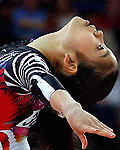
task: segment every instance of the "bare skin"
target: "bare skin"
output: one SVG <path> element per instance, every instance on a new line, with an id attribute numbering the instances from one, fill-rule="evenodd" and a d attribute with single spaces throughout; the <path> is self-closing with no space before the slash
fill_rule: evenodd
<path id="1" fill-rule="evenodd" d="M 73 130 L 80 139 L 82 143 L 82 149 L 84 149 L 86 148 L 88 144 L 87 139 L 85 135 L 85 132 L 97 134 L 103 136 L 110 138 L 114 138 L 115 137 L 115 133 L 114 135 L 113 130 L 105 125 L 92 115 L 84 110 L 82 109 L 81 105 L 76 102 L 67 92 L 68 91 L 59 90 L 55 92 L 51 95 L 50 101 L 52 108 L 58 111 L 63 113 L 67 120 L 69 124 Z"/>
<path id="2" fill-rule="evenodd" d="M 54 68 L 54 69 L 63 73 L 66 75 L 69 75 L 76 74 L 78 68 L 77 68 L 79 61 L 76 55 L 76 51 L 78 54 L 79 52 L 85 55 L 88 59 L 89 60 L 93 60 L 97 62 L 98 63 L 107 63 L 105 64 L 112 62 L 114 63 L 114 68 L 112 69 L 116 69 L 117 65 L 117 62 L 115 57 L 110 49 L 105 46 L 103 36 L 103 32 L 101 31 L 97 31 L 94 25 L 89 25 L 89 21 L 87 21 L 83 19 L 78 17 L 74 17 L 69 23 L 60 30 L 54 33 L 49 34 L 41 37 L 35 40 L 31 43 L 28 46 L 32 47 L 43 53 L 48 59 Z M 62 112 L 66 118 L 70 126 L 80 139 L 82 143 L 82 148 L 84 149 L 86 148 L 88 143 L 85 134 L 85 132 L 97 134 L 103 136 L 110 138 L 114 138 L 115 136 L 112 129 L 108 127 L 101 122 L 95 117 L 89 113 L 82 109 L 81 105 L 74 100 L 67 91 L 63 90 L 57 90 L 51 95 L 50 99 L 50 103 L 52 108 L 59 112 Z M 59 70 L 56 65 L 56 61 L 58 63 L 59 61 L 59 66 L 60 70 Z"/>

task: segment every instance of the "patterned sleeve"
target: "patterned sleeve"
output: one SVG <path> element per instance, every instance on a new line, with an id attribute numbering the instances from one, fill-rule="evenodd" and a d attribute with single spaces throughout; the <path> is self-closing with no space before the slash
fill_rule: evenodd
<path id="1" fill-rule="evenodd" d="M 49 105 L 49 102 L 50 96 L 55 90 L 60 89 L 64 89 L 64 88 L 61 84 L 57 79 L 57 78 L 52 75 L 45 61 L 36 53 L 29 51 L 25 51 L 16 56 L 8 62 L 5 68 L 5 72 L 4 70 L 6 84 L 12 89 L 16 91 L 16 93 L 20 94 L 21 95 L 27 94 L 31 94 L 33 95 L 47 105 Z"/>

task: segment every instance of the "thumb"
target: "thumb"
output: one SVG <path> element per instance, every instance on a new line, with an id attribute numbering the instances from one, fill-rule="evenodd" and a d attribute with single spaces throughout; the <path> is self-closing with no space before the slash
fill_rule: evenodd
<path id="1" fill-rule="evenodd" d="M 79 138 L 81 141 L 82 145 L 82 149 L 85 149 L 87 147 L 88 143 L 87 139 L 84 133 L 82 132 L 78 134 L 77 134 Z"/>

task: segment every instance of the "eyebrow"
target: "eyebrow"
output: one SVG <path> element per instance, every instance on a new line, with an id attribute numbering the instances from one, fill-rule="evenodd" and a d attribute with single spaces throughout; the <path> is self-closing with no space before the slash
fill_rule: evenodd
<path id="1" fill-rule="evenodd" d="M 105 54 L 102 56 L 99 57 L 103 58 L 107 57 L 107 56 L 111 53 L 107 50 Z"/>

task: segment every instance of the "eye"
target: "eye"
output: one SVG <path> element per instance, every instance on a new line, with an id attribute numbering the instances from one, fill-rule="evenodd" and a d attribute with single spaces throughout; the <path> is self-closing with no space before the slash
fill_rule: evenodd
<path id="1" fill-rule="evenodd" d="M 97 50 L 103 50 L 105 48 L 100 44 L 97 48 Z"/>

